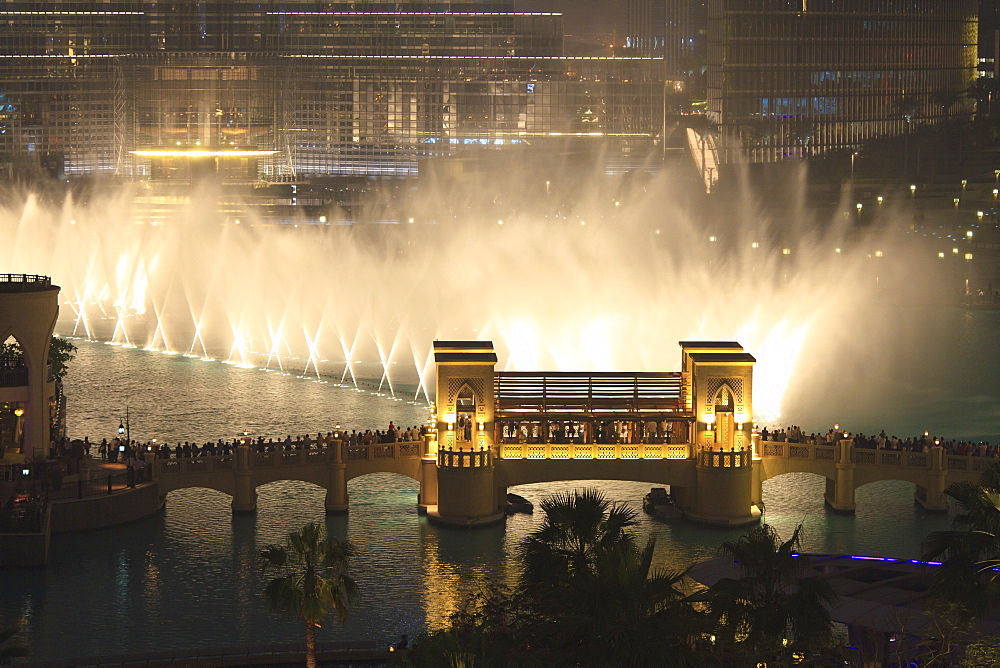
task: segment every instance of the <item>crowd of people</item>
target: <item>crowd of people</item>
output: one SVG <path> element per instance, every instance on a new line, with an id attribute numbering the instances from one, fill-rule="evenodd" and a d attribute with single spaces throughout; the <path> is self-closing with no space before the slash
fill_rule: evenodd
<path id="1" fill-rule="evenodd" d="M 46 500 L 43 492 L 39 493 L 35 490 L 22 490 L 10 496 L 0 509 L 0 533 L 40 533 L 42 529 L 42 523 Z"/>
<path id="2" fill-rule="evenodd" d="M 788 428 L 769 430 L 765 427 L 760 432 L 761 440 L 769 442 L 783 442 L 822 445 L 830 445 L 843 440 L 852 440 L 854 448 L 912 452 L 929 452 L 931 447 L 940 446 L 950 455 L 989 457 L 1000 457 L 1000 445 L 992 445 L 987 441 L 977 442 L 957 440 L 931 436 L 926 432 L 920 436 L 900 438 L 895 435 L 887 435 L 883 429 L 878 435 L 867 435 L 860 433 L 852 433 L 842 429 L 837 425 L 825 433 L 805 433 L 796 424 Z"/>
<path id="3" fill-rule="evenodd" d="M 315 436 L 309 434 L 294 436 L 288 435 L 283 439 L 244 436 L 228 440 L 220 439 L 199 444 L 191 441 L 179 442 L 175 445 L 151 442 L 141 443 L 116 437 L 110 443 L 105 438 L 98 447 L 98 454 L 103 461 L 124 463 L 128 466 L 136 466 L 138 462 L 151 455 L 161 459 L 199 457 L 234 454 L 239 445 L 249 445 L 257 452 L 267 452 L 318 449 L 324 448 L 336 440 L 341 440 L 348 447 L 418 441 L 426 434 L 426 427 L 399 428 L 391 421 L 385 430 L 364 430 L 318 432 Z"/>

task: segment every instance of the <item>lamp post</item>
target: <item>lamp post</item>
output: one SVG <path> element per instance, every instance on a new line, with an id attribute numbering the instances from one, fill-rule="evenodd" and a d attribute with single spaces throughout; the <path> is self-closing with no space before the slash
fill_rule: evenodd
<path id="1" fill-rule="evenodd" d="M 126 445 L 131 446 L 130 427 L 130 421 L 129 406 L 126 404 L 126 415 L 123 423 L 120 419 L 118 430 L 119 436 L 124 435 L 126 436 Z"/>
<path id="2" fill-rule="evenodd" d="M 18 448 L 22 454 L 24 450 L 23 441 L 23 432 L 22 421 L 21 419 L 24 414 L 24 409 L 19 406 L 12 411 L 17 419 L 15 425 L 15 438 Z"/>
<path id="3" fill-rule="evenodd" d="M 855 177 L 855 160 L 859 152 L 856 151 L 851 154 L 851 180 L 853 184 Z"/>

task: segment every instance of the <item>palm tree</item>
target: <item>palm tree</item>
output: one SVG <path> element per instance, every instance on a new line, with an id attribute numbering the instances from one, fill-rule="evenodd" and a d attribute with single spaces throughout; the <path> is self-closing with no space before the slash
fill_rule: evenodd
<path id="1" fill-rule="evenodd" d="M 629 507 L 610 502 L 601 492 L 592 489 L 572 494 L 556 494 L 540 504 L 546 516 L 541 527 L 528 536 L 520 548 L 523 562 L 522 591 L 541 616 L 539 635 L 553 659 L 562 664 L 578 666 L 597 665 L 660 666 L 665 655 L 673 656 L 672 665 L 683 665 L 690 656 L 691 639 L 707 628 L 681 591 L 680 585 L 685 573 L 652 568 L 655 542 L 651 539 L 640 549 L 629 529 L 636 524 L 637 513 Z"/>
<path id="2" fill-rule="evenodd" d="M 981 77 L 972 81 L 969 86 L 965 91 L 965 95 L 976 103 L 976 115 L 978 119 L 992 114 L 992 102 L 1000 92 L 1000 81 L 990 77 Z"/>
<path id="3" fill-rule="evenodd" d="M 339 623 L 344 624 L 351 604 L 359 597 L 357 584 L 347 573 L 351 558 L 355 556 L 355 549 L 350 542 L 327 537 L 324 529 L 319 523 L 310 523 L 297 532 L 289 532 L 284 545 L 270 545 L 260 552 L 261 570 L 275 572 L 279 575 L 269 581 L 264 592 L 265 606 L 273 613 L 292 619 L 301 619 L 306 625 L 306 664 L 308 668 L 316 668 L 315 629 L 329 613 L 334 612 Z"/>
<path id="4" fill-rule="evenodd" d="M 742 137 L 746 143 L 748 153 L 754 150 L 762 151 L 766 148 L 769 148 L 779 131 L 778 125 L 774 118 L 769 116 L 757 116 L 748 120 L 741 128 Z"/>
<path id="5" fill-rule="evenodd" d="M 738 578 L 722 578 L 699 597 L 705 603 L 716 626 L 719 645 L 758 661 L 777 662 L 788 661 L 797 653 L 816 655 L 832 645 L 832 627 L 828 605 L 837 598 L 828 581 L 820 577 L 804 575 L 807 562 L 805 557 L 796 554 L 800 545 L 801 525 L 795 529 L 791 538 L 784 542 L 772 525 L 762 524 L 751 529 L 737 540 L 724 542 L 719 548 L 722 555 L 731 558 L 742 575 Z"/>
<path id="6" fill-rule="evenodd" d="M 695 639 L 710 629 L 704 615 L 695 611 L 682 590 L 682 581 L 686 573 L 652 567 L 655 541 L 651 538 L 641 550 L 628 542 L 619 542 L 606 550 L 599 550 L 591 572 L 574 579 L 552 596 L 548 604 L 557 630 L 554 652 L 569 666 L 607 666 L 622 665 L 653 668 L 664 665 L 664 656 L 671 656 L 670 666 L 680 666 L 696 663 L 692 649 Z"/>
<path id="7" fill-rule="evenodd" d="M 943 559 L 945 565 L 934 574 L 932 592 L 944 599 L 961 603 L 971 614 L 979 616 L 996 609 L 1000 603 L 1000 572 L 993 570 L 1000 567 L 1000 464 L 994 463 L 983 471 L 977 484 L 967 481 L 952 483 L 944 493 L 956 502 L 960 510 L 953 522 L 955 529 L 931 532 L 921 546 L 925 559 Z"/>
<path id="8" fill-rule="evenodd" d="M 946 121 L 950 118 L 950 109 L 961 100 L 963 96 L 963 92 L 952 90 L 940 90 L 931 94 L 931 101 L 942 109 L 943 116 Z"/>
<path id="9" fill-rule="evenodd" d="M 533 591 L 552 588 L 559 581 L 564 581 L 581 574 L 592 572 L 599 552 L 609 550 L 621 542 L 634 547 L 634 538 L 626 529 L 636 524 L 637 512 L 627 506 L 612 503 L 598 490 L 588 489 L 583 491 L 557 494 L 544 499 L 540 505 L 546 516 L 541 526 L 527 537 L 521 547 L 521 554 L 524 565 L 521 584 Z"/>

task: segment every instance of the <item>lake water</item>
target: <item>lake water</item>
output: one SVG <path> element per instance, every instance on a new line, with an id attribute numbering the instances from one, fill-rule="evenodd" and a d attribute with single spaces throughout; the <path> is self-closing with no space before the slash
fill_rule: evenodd
<path id="1" fill-rule="evenodd" d="M 260 487 L 257 514 L 233 517 L 227 495 L 197 488 L 170 493 L 165 511 L 139 522 L 106 530 L 54 536 L 48 569 L 0 572 L 0 625 L 21 624 L 20 641 L 31 649 L 32 661 L 180 648 L 301 641 L 301 625 L 269 616 L 261 603 L 263 584 L 254 559 L 259 549 L 310 521 L 324 521 L 332 535 L 349 538 L 359 549 L 355 573 L 363 596 L 342 628 L 331 621 L 317 633 L 320 640 L 373 640 L 380 644 L 438 625 L 485 579 L 512 580 L 517 543 L 540 521 L 540 516 L 514 516 L 498 527 L 467 531 L 432 526 L 416 512 L 417 484 L 407 478 L 381 473 L 349 482 L 350 512 L 344 516 L 325 516 L 323 490 L 301 482 L 282 482 Z M 184 358 L 78 341 L 80 349 L 68 380 L 71 434 L 96 440 L 113 437 L 128 405 L 133 437 L 168 441 L 228 438 L 244 431 L 267 436 L 327 431 L 339 422 L 344 428 L 384 428 L 390 420 L 402 425 L 418 424 L 427 417 L 426 408 L 409 394 L 397 400 L 303 379 Z M 998 439 L 997 313 L 971 313 L 958 332 L 932 322 L 928 336 L 966 337 L 969 345 L 938 348 L 941 358 L 902 360 L 866 383 L 892 386 L 885 403 L 895 412 L 876 413 L 872 407 L 838 414 L 843 425 L 872 422 L 907 435 L 931 417 L 944 435 Z M 915 558 L 924 535 L 948 525 L 948 516 L 926 513 L 912 502 L 913 485 L 900 482 L 873 483 L 858 490 L 855 516 L 834 514 L 823 506 L 823 479 L 795 473 L 765 483 L 766 520 L 786 536 L 801 522 L 805 550 Z M 641 515 L 639 531 L 657 538 L 656 564 L 675 570 L 716 554 L 718 544 L 741 533 L 682 524 L 666 525 Z M 514 490 L 536 503 L 553 492 L 592 486 L 638 509 L 648 484 L 604 481 L 575 481 L 524 486 Z M 826 429 L 829 425 L 796 420 L 808 430 Z M 937 398 L 949 402 L 928 416 Z M 941 373 L 925 374 L 924 362 Z"/>

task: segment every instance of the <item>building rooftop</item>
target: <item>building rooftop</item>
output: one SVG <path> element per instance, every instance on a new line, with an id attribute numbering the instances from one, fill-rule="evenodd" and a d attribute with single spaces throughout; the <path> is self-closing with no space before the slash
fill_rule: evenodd
<path id="1" fill-rule="evenodd" d="M 935 570 L 941 567 L 939 562 L 847 555 L 803 555 L 800 577 L 818 576 L 826 579 L 839 597 L 830 608 L 831 617 L 835 622 L 893 633 L 903 633 L 917 636 L 935 633 L 936 614 L 928 593 L 930 580 Z M 741 573 L 737 564 L 727 557 L 719 557 L 696 564 L 689 572 L 690 578 L 709 587 L 724 578 L 739 578 Z M 1000 632 L 1000 618 L 986 618 L 979 623 L 979 630 L 989 633 Z"/>

